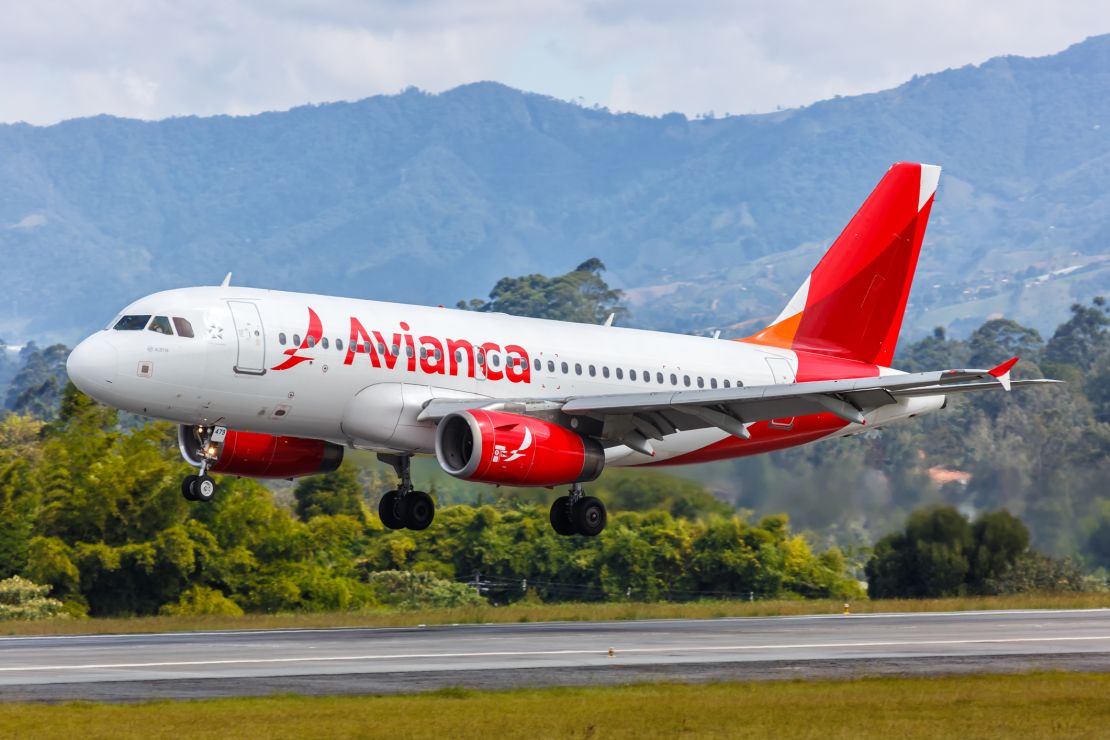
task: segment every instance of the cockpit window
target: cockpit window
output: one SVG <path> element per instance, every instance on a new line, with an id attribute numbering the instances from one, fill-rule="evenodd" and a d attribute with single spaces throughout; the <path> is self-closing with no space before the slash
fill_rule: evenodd
<path id="1" fill-rule="evenodd" d="M 154 332 L 169 335 L 173 334 L 169 319 L 164 316 L 155 316 L 148 328 L 149 330 Z"/>
<path id="2" fill-rule="evenodd" d="M 125 315 L 118 320 L 114 327 L 115 330 L 128 331 L 143 330 L 150 318 L 150 315 Z"/>
<path id="3" fill-rule="evenodd" d="M 192 338 L 195 336 L 191 323 L 187 319 L 180 317 L 173 317 L 173 324 L 179 337 Z"/>

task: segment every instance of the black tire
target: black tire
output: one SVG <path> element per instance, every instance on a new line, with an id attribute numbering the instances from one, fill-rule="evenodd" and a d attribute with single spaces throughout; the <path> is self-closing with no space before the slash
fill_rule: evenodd
<path id="1" fill-rule="evenodd" d="M 398 530 L 404 528 L 404 523 L 401 518 L 396 515 L 396 503 L 398 492 L 394 490 L 388 492 L 382 496 L 378 509 L 379 516 L 383 524 L 388 528 L 394 530 Z"/>
<path id="2" fill-rule="evenodd" d="M 188 501 L 195 501 L 192 491 L 192 486 L 198 477 L 197 475 L 189 475 L 182 480 L 181 491 L 184 498 Z"/>
<path id="3" fill-rule="evenodd" d="M 430 495 L 421 491 L 412 491 L 403 497 L 404 517 L 404 523 L 407 528 L 414 531 L 421 531 L 427 529 L 433 521 L 435 513 L 435 505 Z"/>
<path id="4" fill-rule="evenodd" d="M 570 536 L 576 534 L 576 528 L 571 516 L 568 496 L 560 496 L 554 502 L 550 510 L 550 522 L 553 529 L 558 535 L 565 536 Z"/>
<path id="5" fill-rule="evenodd" d="M 213 479 L 205 474 L 201 476 L 196 476 L 194 481 L 190 484 L 190 490 L 194 501 L 202 502 L 206 503 L 212 500 L 216 491 L 216 485 Z"/>
<path id="6" fill-rule="evenodd" d="M 575 528 L 578 534 L 591 537 L 596 536 L 604 530 L 607 520 L 607 514 L 603 503 L 595 497 L 584 497 L 575 504 L 573 510 L 573 517 Z"/>

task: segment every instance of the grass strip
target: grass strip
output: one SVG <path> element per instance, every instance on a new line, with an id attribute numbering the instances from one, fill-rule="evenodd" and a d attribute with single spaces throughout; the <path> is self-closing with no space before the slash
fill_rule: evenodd
<path id="1" fill-rule="evenodd" d="M 598 738 L 717 737 L 884 738 L 1104 737 L 1110 722 L 1110 674 L 1040 673 L 1034 674 L 710 684 L 651 684 L 589 689 L 569 688 L 482 692 L 451 689 L 419 695 L 356 697 L 306 697 L 296 696 L 130 704 L 0 705 L 0 737 L 160 738 L 355 737 L 423 738 Z"/>

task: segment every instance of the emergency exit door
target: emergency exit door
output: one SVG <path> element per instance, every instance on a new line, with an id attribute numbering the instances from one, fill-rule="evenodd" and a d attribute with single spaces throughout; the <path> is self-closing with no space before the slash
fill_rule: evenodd
<path id="1" fill-rule="evenodd" d="M 231 310 L 237 336 L 238 348 L 237 360 L 233 370 L 238 374 L 261 375 L 266 372 L 265 357 L 265 338 L 260 314 L 256 304 L 243 301 L 228 301 Z"/>

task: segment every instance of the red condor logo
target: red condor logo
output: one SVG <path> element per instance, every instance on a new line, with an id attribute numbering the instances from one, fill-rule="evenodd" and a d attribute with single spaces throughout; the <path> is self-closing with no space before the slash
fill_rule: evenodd
<path id="1" fill-rule="evenodd" d="M 309 321 L 307 333 L 299 347 L 291 348 L 283 352 L 289 358 L 271 369 L 277 371 L 289 369 L 303 362 L 312 360 L 314 358 L 297 354 L 301 350 L 310 349 L 319 344 L 323 334 L 322 324 L 319 317 L 313 309 L 308 307 Z"/>
<path id="2" fill-rule="evenodd" d="M 415 336 L 407 322 L 399 322 L 400 332 L 393 332 L 389 340 L 378 330 L 368 331 L 356 317 L 350 317 L 350 332 L 343 364 L 352 365 L 359 354 L 366 355 L 374 368 L 401 369 L 416 373 L 418 367 L 424 374 L 475 377 L 479 376 L 494 381 L 503 379 L 516 383 L 530 383 L 531 368 L 528 352 L 520 345 L 507 343 L 504 347 L 494 342 L 477 343 L 464 339 L 439 338 L 429 335 Z M 313 309 L 309 308 L 309 325 L 307 335 L 298 347 L 285 350 L 288 359 L 272 369 L 276 371 L 289 369 L 314 358 L 300 353 L 319 345 L 323 336 L 322 323 Z M 404 358 L 403 365 L 398 368 L 398 361 Z"/>

